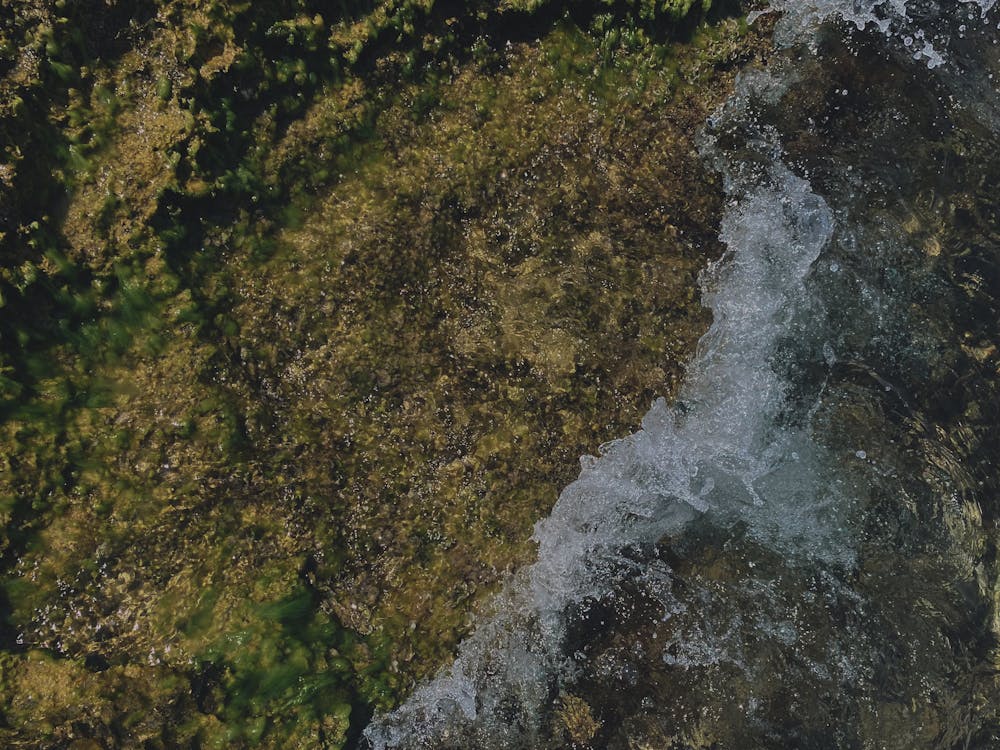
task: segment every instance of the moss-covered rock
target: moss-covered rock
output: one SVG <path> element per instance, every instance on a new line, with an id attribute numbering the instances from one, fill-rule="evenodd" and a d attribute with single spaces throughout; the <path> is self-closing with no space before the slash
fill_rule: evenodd
<path id="1" fill-rule="evenodd" d="M 696 300 L 694 277 L 715 252 L 719 189 L 694 152 L 693 134 L 727 87 L 731 69 L 763 47 L 760 36 L 733 19 L 697 27 L 703 13 L 683 5 L 474 4 L 459 18 L 428 2 L 387 2 L 346 7 L 336 19 L 308 2 L 229 3 L 164 1 L 136 14 L 122 3 L 19 2 L 0 11 L 2 254 L 0 258 L 0 552 L 5 570 L 0 739 L 8 746 L 339 747 L 357 736 L 375 706 L 389 706 L 444 659 L 466 628 L 474 603 L 531 556 L 530 529 L 575 472 L 575 457 L 632 428 L 653 396 L 670 392 L 706 319 Z"/>

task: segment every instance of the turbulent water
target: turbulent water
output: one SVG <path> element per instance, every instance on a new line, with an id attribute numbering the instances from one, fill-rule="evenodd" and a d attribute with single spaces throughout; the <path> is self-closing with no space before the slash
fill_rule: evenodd
<path id="1" fill-rule="evenodd" d="M 944 4 L 898 0 L 776 0 L 778 52 L 766 69 L 744 71 L 729 102 L 704 126 L 702 154 L 723 176 L 729 200 L 721 231 L 728 252 L 703 276 L 703 298 L 714 314 L 675 404 L 654 403 L 639 432 L 601 448 L 535 531 L 539 557 L 497 598 L 451 664 L 393 713 L 377 718 L 365 735 L 373 748 L 524 748 L 547 747 L 672 748 L 1000 748 L 1000 692 L 997 680 L 997 531 L 998 313 L 1000 238 L 1000 34 L 993 0 Z"/>

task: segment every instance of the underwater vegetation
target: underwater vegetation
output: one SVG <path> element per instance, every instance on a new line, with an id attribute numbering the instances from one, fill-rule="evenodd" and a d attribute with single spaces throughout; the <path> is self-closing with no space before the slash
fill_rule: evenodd
<path id="1" fill-rule="evenodd" d="M 0 592 L 0 745 L 7 747 L 342 747 L 356 741 L 375 710 L 389 709 L 452 654 L 476 604 L 531 555 L 530 531 L 576 472 L 576 458 L 633 427 L 655 397 L 673 392 L 693 345 L 709 323 L 694 280 L 719 246 L 720 185 L 694 150 L 694 134 L 727 92 L 736 68 L 768 52 L 764 22 L 748 29 L 737 6 L 682 1 L 598 2 L 265 2 L 12 0 L 0 6 Z M 601 728 L 584 703 L 567 695 L 561 705 L 570 736 L 584 739 Z"/>

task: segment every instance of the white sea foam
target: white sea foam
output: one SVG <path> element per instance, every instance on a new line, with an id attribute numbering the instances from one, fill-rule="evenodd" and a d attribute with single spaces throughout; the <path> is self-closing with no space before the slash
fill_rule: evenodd
<path id="1" fill-rule="evenodd" d="M 960 0 L 964 3 L 971 5 L 977 5 L 980 9 L 981 15 L 984 19 L 995 6 L 998 0 Z"/>

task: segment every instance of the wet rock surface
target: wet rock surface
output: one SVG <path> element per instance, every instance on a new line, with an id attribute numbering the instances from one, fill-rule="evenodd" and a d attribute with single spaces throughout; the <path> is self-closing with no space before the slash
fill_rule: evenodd
<path id="1" fill-rule="evenodd" d="M 376 4 L 333 19 L 305 3 L 158 3 L 145 9 L 69 1 L 13 3 L 0 10 L 0 196 L 0 510 L 3 528 L 2 743 L 11 747 L 339 747 L 354 741 L 375 707 L 388 708 L 451 653 L 477 601 L 533 554 L 529 531 L 576 472 L 576 458 L 633 426 L 654 396 L 671 393 L 706 320 L 694 279 L 719 251 L 720 185 L 695 152 L 694 133 L 727 91 L 734 69 L 767 49 L 761 32 L 717 14 L 706 27 L 672 6 L 652 12 L 482 5 L 457 16 L 424 4 Z M 580 742 L 603 730 L 582 699 L 564 697 L 562 720 Z"/>

